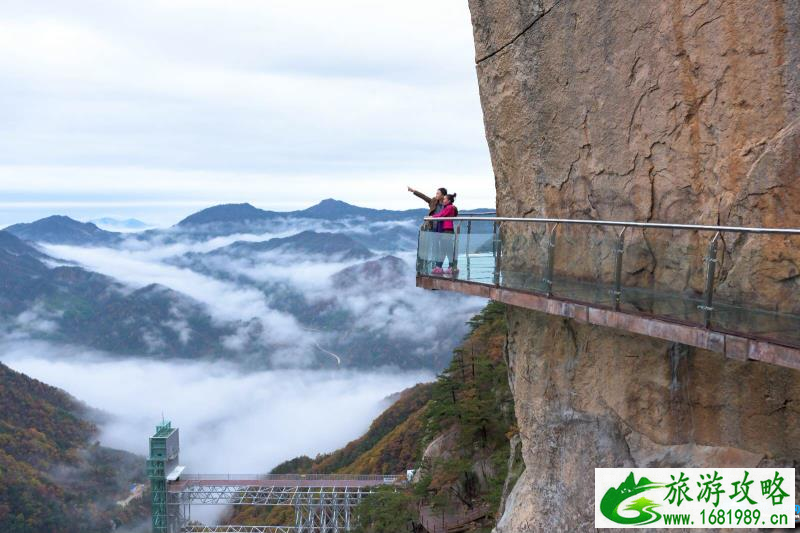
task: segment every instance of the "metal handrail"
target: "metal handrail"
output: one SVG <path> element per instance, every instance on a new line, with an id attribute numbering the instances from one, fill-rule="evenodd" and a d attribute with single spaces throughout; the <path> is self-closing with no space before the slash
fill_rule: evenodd
<path id="1" fill-rule="evenodd" d="M 487 217 L 493 216 L 496 215 L 496 211 L 486 211 L 488 212 L 475 213 L 471 213 L 467 212 L 465 213 L 459 214 L 458 218 L 469 217 L 482 217 L 479 219 L 483 220 Z"/>
<path id="2" fill-rule="evenodd" d="M 382 481 L 390 479 L 394 481 L 406 479 L 406 475 L 371 475 L 355 474 L 351 475 L 345 474 L 181 474 L 181 480 L 188 481 L 206 480 L 213 481 L 242 480 L 267 481 Z"/>
<path id="3" fill-rule="evenodd" d="M 634 227 L 660 229 L 674 229 L 715 232 L 727 232 L 796 235 L 800 235 L 800 228 L 774 228 L 752 227 L 724 226 L 681 224 L 623 221 L 610 221 L 583 219 L 537 218 L 503 217 L 464 216 L 454 217 L 436 217 L 428 216 L 423 219 L 429 221 L 443 221 L 448 220 L 456 222 L 461 221 L 519 222 L 534 223 L 545 223 L 591 225 L 623 227 Z"/>

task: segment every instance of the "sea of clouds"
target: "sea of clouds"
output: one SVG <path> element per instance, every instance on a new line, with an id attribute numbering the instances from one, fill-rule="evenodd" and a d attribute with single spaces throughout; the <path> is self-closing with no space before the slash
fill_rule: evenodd
<path id="1" fill-rule="evenodd" d="M 195 473 L 264 473 L 283 461 L 302 454 L 312 456 L 337 449 L 366 431 L 373 419 L 389 405 L 389 395 L 434 377 L 431 371 L 394 372 L 366 371 L 277 370 L 246 371 L 234 364 L 185 361 L 157 361 L 135 358 L 122 359 L 82 348 L 31 341 L 13 341 L 0 344 L 1 361 L 13 369 L 65 390 L 87 405 L 102 410 L 99 440 L 104 445 L 146 456 L 149 437 L 162 416 L 172 421 L 181 431 L 181 462 Z"/>
<path id="2" fill-rule="evenodd" d="M 333 298 L 356 315 L 355 325 L 387 333 L 391 338 L 419 338 L 421 352 L 451 351 L 465 329 L 464 322 L 484 305 L 484 300 L 415 289 L 412 267 L 401 282 L 383 286 L 358 285 L 337 291 L 331 286 L 330 275 L 362 261 L 265 254 L 254 261 L 225 260 L 211 267 L 225 269 L 228 276 L 216 276 L 182 267 L 174 261 L 188 253 L 205 253 L 238 241 L 261 241 L 315 228 L 312 222 L 277 227 L 277 231 L 214 236 L 167 231 L 145 238 L 130 237 L 116 247 L 41 246 L 51 256 L 112 277 L 132 289 L 156 283 L 183 293 L 204 305 L 215 321 L 262 324 L 265 339 L 291 347 L 293 368 L 254 369 L 231 361 L 171 360 L 110 354 L 78 346 L 56 344 L 27 337 L 25 331 L 53 330 L 58 324 L 41 309 L 34 308 L 16 318 L 15 329 L 0 338 L 0 360 L 14 369 L 67 391 L 83 402 L 108 414 L 99 419 L 101 444 L 145 455 L 148 437 L 163 415 L 181 428 L 183 462 L 194 472 L 225 473 L 264 473 L 282 461 L 304 454 L 311 456 L 336 449 L 362 434 L 373 420 L 389 404 L 388 397 L 414 384 L 434 379 L 434 370 L 361 369 L 314 370 L 304 367 L 305 356 L 324 349 L 332 333 L 306 329 L 290 314 L 273 308 L 269 294 L 259 289 L 262 283 L 287 283 L 310 301 Z M 415 259 L 411 249 L 395 253 L 411 267 Z"/>
<path id="3" fill-rule="evenodd" d="M 209 253 L 238 241 L 256 242 L 289 236 L 306 230 L 366 233 L 383 231 L 389 228 L 407 228 L 408 221 L 386 221 L 369 223 L 362 220 L 331 223 L 308 220 L 276 221 L 274 230 L 216 236 L 212 233 L 181 232 L 175 229 L 152 234 L 147 238 L 129 238 L 112 247 L 91 247 L 60 245 L 42 245 L 43 251 L 51 256 L 109 276 L 132 288 L 139 288 L 155 283 L 184 294 L 203 304 L 210 315 L 219 324 L 240 323 L 235 333 L 223 340 L 227 348 L 244 352 L 252 349 L 254 336 L 262 346 L 270 346 L 272 364 L 276 366 L 302 366 L 312 364 L 332 339 L 346 338 L 353 329 L 386 335 L 389 339 L 418 341 L 411 350 L 416 357 L 431 357 L 449 353 L 466 331 L 465 322 L 485 304 L 483 300 L 450 293 L 436 293 L 415 289 L 414 272 L 415 254 L 403 240 L 405 249 L 389 251 L 374 247 L 375 259 L 390 253 L 402 259 L 408 267 L 399 280 L 393 279 L 383 283 L 357 283 L 345 290 L 332 286 L 331 275 L 364 261 L 278 251 L 268 251 L 245 258 L 223 255 L 202 257 L 203 272 L 181 264 L 181 258 Z M 319 331 L 306 328 L 291 314 L 277 308 L 270 286 L 289 286 L 309 305 L 326 305 L 331 301 L 356 317 L 336 331 Z M 179 329 L 182 323 L 178 312 L 173 325 Z"/>

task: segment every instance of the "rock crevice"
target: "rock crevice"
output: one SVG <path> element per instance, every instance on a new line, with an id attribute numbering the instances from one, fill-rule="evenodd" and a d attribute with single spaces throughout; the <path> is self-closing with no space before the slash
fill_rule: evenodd
<path id="1" fill-rule="evenodd" d="M 547 9 L 541 8 L 541 10 L 530 23 L 525 26 L 520 32 L 515 35 L 507 42 L 496 49 L 480 57 L 476 58 L 476 64 L 480 63 L 491 58 L 516 42 L 521 36 L 527 32 L 543 17 L 564 0 L 555 0 L 551 6 Z"/>

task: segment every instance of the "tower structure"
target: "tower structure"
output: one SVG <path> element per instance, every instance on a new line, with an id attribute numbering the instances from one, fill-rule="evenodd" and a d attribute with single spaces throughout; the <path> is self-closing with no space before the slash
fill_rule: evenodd
<path id="1" fill-rule="evenodd" d="M 152 529 L 153 533 L 170 533 L 170 519 L 167 502 L 167 486 L 168 478 L 176 477 L 173 473 L 178 469 L 179 451 L 179 433 L 178 428 L 173 428 L 170 421 L 163 421 L 156 427 L 156 431 L 149 441 L 149 455 L 147 461 L 147 472 L 151 485 L 151 507 Z"/>

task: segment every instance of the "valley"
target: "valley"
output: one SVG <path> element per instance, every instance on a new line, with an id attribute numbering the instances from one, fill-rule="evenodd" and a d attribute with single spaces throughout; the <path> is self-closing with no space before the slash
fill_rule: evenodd
<path id="1" fill-rule="evenodd" d="M 105 473 L 123 483 L 107 495 L 115 501 L 126 501 L 126 487 L 143 481 L 147 438 L 163 415 L 180 422 L 184 439 L 182 459 L 193 472 L 266 472 L 295 455 L 315 456 L 342 446 L 368 429 L 369 423 L 394 401 L 392 395 L 416 384 L 432 381 L 468 330 L 467 321 L 485 303 L 479 299 L 413 290 L 416 235 L 419 213 L 370 210 L 326 200 L 307 210 L 286 213 L 266 212 L 240 205 L 209 208 L 171 227 L 116 234 L 60 215 L 0 230 L 0 362 L 16 371 L 63 390 L 64 400 L 82 406 L 75 423 L 88 425 L 71 445 L 82 456 L 117 454 L 129 464 L 124 476 L 113 467 Z M 125 507 L 108 507 L 130 526 L 145 517 L 146 494 Z M 54 483 L 52 469 L 29 457 L 23 459 L 22 480 L 41 479 Z M 0 522 L 15 532 L 28 531 L 0 511 Z M 39 516 L 31 504 L 13 504 L 25 516 Z M 48 459 L 60 468 L 71 463 L 64 455 Z M 17 395 L 15 384 L 5 390 Z"/>

